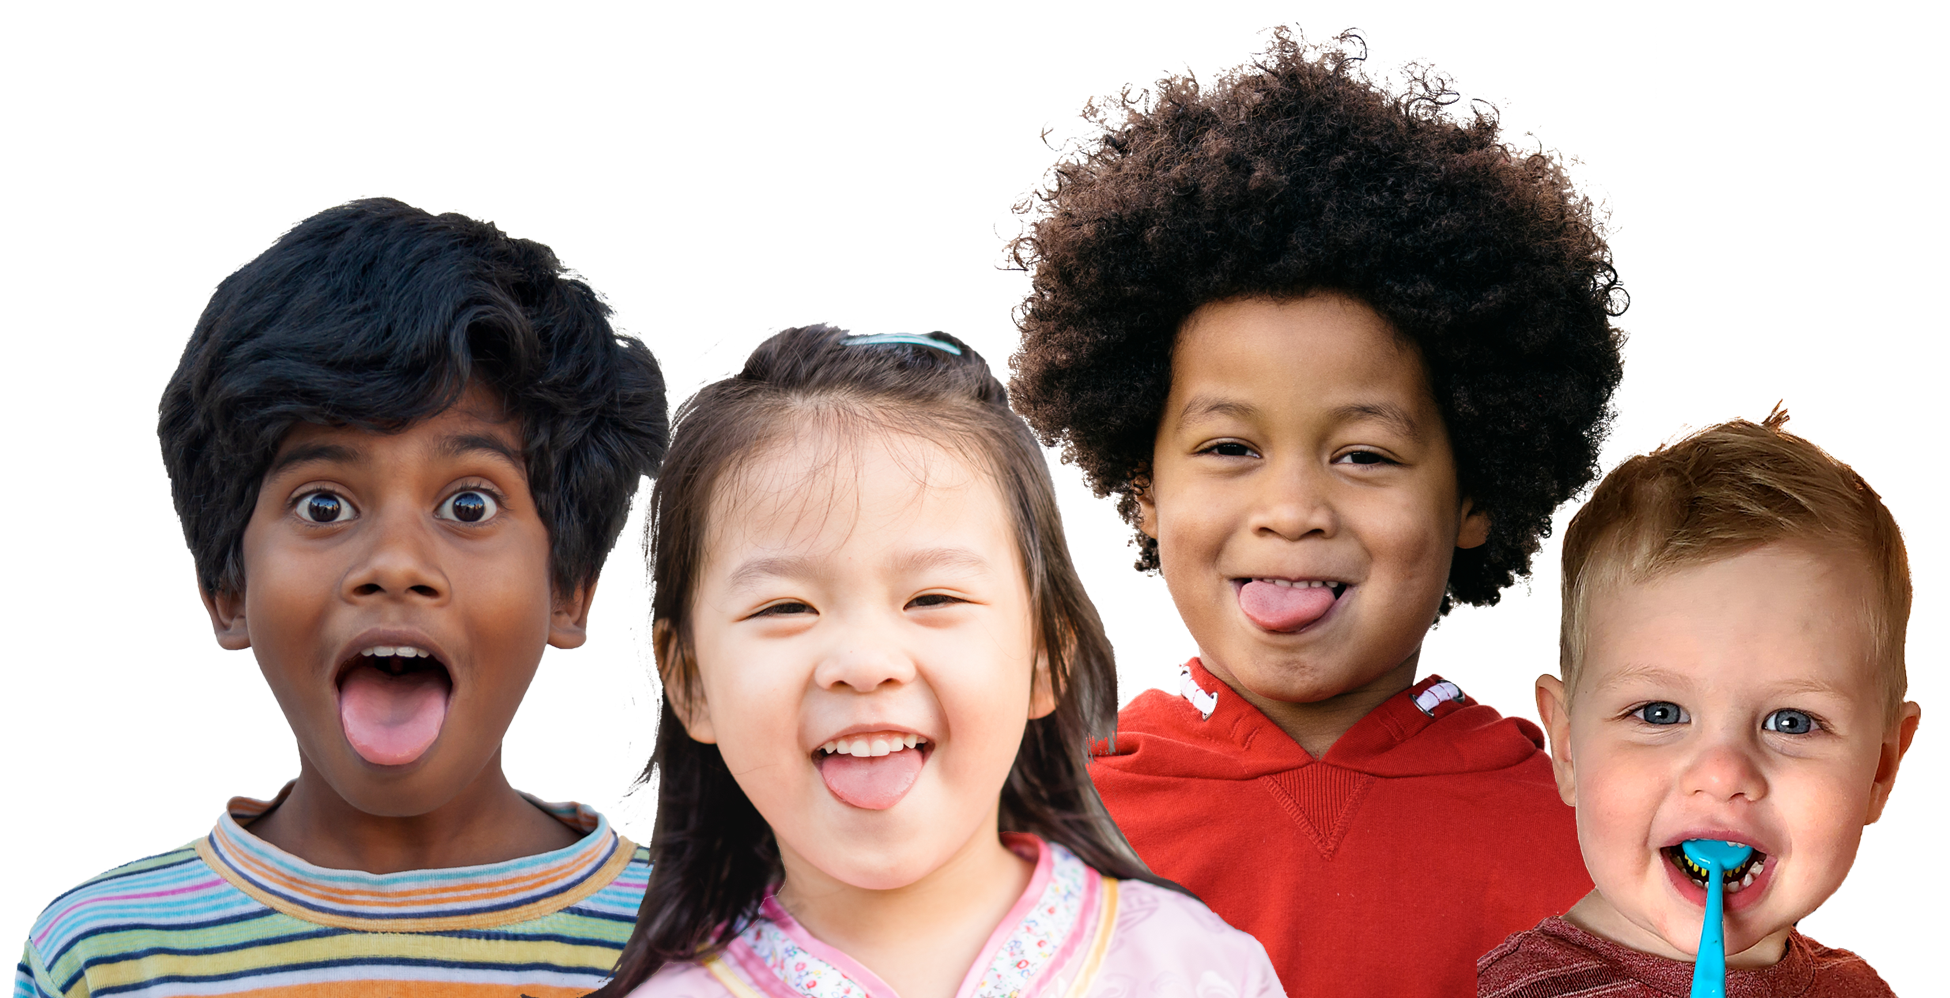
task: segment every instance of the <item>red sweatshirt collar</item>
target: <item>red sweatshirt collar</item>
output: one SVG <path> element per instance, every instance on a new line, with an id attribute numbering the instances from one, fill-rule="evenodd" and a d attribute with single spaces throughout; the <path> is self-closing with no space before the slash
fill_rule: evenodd
<path id="1" fill-rule="evenodd" d="M 1318 761 L 1378 776 L 1393 777 L 1488 771 L 1516 765 L 1543 748 L 1543 733 L 1527 720 L 1503 717 L 1494 709 L 1475 702 L 1434 674 L 1381 703 L 1352 727 Z M 1214 739 L 1230 743 L 1231 749 L 1217 754 L 1253 772 L 1226 774 L 1247 777 L 1288 770 L 1316 761 L 1277 725 L 1193 658 L 1186 664 L 1191 681 L 1201 693 L 1198 706 L 1181 693 L 1169 714 L 1170 725 L 1199 740 Z M 1424 702 L 1435 701 L 1428 712 L 1416 703 L 1427 692 Z M 1210 717 L 1201 717 L 1204 706 L 1211 706 Z"/>

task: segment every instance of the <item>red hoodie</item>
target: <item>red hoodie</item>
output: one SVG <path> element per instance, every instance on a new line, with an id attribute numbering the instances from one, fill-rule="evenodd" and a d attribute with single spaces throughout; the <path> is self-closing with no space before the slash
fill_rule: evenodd
<path id="1" fill-rule="evenodd" d="M 1478 959 L 1513 933 L 1566 910 L 1591 889 L 1577 845 L 1573 812 L 1558 796 L 1539 728 L 1523 719 L 1504 718 L 1434 675 L 1375 707 L 1316 760 L 1259 711 L 1214 678 L 1195 657 L 1184 696 L 1148 690 L 1120 712 L 1115 754 L 1097 758 L 1091 775 L 1113 817 L 1153 871 L 1190 889 L 1225 920 L 1261 940 L 1289 995 L 1457 996 L 1475 993 Z"/>

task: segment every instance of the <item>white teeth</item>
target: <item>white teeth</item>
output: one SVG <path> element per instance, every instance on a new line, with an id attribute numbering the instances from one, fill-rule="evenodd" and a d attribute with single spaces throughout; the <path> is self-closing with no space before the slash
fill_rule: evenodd
<path id="1" fill-rule="evenodd" d="M 1334 583 L 1318 580 L 1291 580 L 1272 578 L 1255 580 L 1285 588 L 1319 588 L 1330 587 Z"/>
<path id="2" fill-rule="evenodd" d="M 1741 887 L 1751 886 L 1755 879 L 1755 875 L 1751 870 L 1741 879 Z"/>
<path id="3" fill-rule="evenodd" d="M 823 743 L 818 750 L 826 754 L 839 754 L 862 758 L 883 756 L 913 748 L 925 743 L 925 739 L 917 735 L 885 733 L 880 735 L 851 738 L 844 737 Z"/>
<path id="4" fill-rule="evenodd" d="M 411 646 L 372 646 L 361 651 L 360 655 L 364 657 L 396 657 L 407 658 L 422 657 L 433 658 L 431 652 L 425 649 Z"/>

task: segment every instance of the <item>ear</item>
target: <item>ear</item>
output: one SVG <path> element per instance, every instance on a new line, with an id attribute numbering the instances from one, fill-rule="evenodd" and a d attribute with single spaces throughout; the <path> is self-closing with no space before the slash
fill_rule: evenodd
<path id="1" fill-rule="evenodd" d="M 1535 690 L 1539 715 L 1546 730 L 1552 767 L 1561 798 L 1566 805 L 1576 807 L 1575 771 L 1570 749 L 1569 727 L 1570 721 L 1567 706 L 1567 691 L 1558 677 L 1545 674 L 1537 678 Z"/>
<path id="2" fill-rule="evenodd" d="M 699 675 L 673 623 L 668 619 L 660 619 L 653 623 L 653 640 L 659 676 L 663 683 L 666 700 L 690 737 L 696 742 L 715 745 L 717 740 Z"/>
<path id="3" fill-rule="evenodd" d="M 596 584 L 593 579 L 576 588 L 568 597 L 557 600 L 551 614 L 548 644 L 562 649 L 574 649 L 585 643 L 587 637 L 586 623 Z"/>
<path id="4" fill-rule="evenodd" d="M 1886 734 L 1882 743 L 1869 809 L 1865 824 L 1872 823 L 1879 819 L 1893 786 L 1901 760 L 1909 748 L 1920 722 L 1920 706 L 1913 702 L 1904 702 L 1900 708 L 1897 721 Z"/>
<path id="5" fill-rule="evenodd" d="M 1456 542 L 1456 548 L 1467 549 L 1481 546 L 1486 543 L 1491 524 L 1490 513 L 1486 510 L 1479 510 L 1474 507 L 1473 500 L 1466 498 L 1461 503 L 1461 514 Z"/>
<path id="6" fill-rule="evenodd" d="M 204 589 L 199 579 L 198 588 L 203 602 L 210 617 L 218 644 L 226 650 L 242 650 L 250 647 L 244 593 L 227 590 L 212 591 Z"/>
<path id="7" fill-rule="evenodd" d="M 1036 658 L 1028 716 L 1032 720 L 1047 716 L 1056 709 L 1056 701 L 1051 680 L 1048 653 L 1039 650 Z"/>
<path id="8" fill-rule="evenodd" d="M 1138 477 L 1132 481 L 1133 495 L 1139 507 L 1140 517 L 1137 527 L 1139 531 L 1154 540 L 1158 538 L 1157 512 L 1151 494 L 1150 483 L 1147 477 Z"/>

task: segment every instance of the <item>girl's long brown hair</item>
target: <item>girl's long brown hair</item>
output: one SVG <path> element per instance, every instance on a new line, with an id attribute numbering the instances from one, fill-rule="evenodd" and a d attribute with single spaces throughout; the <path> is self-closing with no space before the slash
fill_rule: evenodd
<path id="1" fill-rule="evenodd" d="M 774 835 L 728 770 L 716 746 L 690 740 L 673 705 L 693 695 L 697 676 L 688 633 L 689 613 L 716 491 L 728 474 L 807 421 L 843 421 L 920 436 L 967 452 L 993 475 L 1011 515 L 1030 591 L 1039 648 L 1047 655 L 1055 711 L 1030 722 L 1000 800 L 1000 830 L 1031 833 L 1064 846 L 1105 875 L 1176 887 L 1151 875 L 1113 824 L 1085 771 L 1093 742 L 1114 736 L 1117 701 L 1113 651 L 1069 557 L 1046 462 L 1028 426 L 1008 408 L 1006 391 L 971 347 L 944 333 L 928 334 L 945 348 L 848 336 L 844 330 L 817 325 L 784 330 L 758 346 L 739 375 L 706 386 L 678 410 L 670 449 L 653 493 L 649 535 L 657 661 L 666 692 L 655 749 L 641 780 L 659 779 L 657 820 L 650 847 L 654 867 L 634 930 L 601 997 L 623 996 L 668 963 L 701 959 L 721 949 L 755 915 L 767 892 L 784 875 Z"/>

